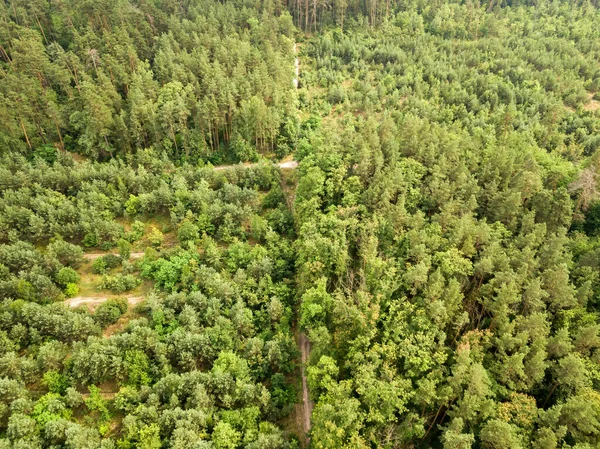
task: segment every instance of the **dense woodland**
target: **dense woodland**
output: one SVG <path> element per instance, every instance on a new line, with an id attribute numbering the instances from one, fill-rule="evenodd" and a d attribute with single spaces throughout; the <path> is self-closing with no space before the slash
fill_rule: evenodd
<path id="1" fill-rule="evenodd" d="M 0 4 L 0 448 L 352 449 L 371 448 L 515 449 L 596 448 L 600 443 L 600 199 L 597 183 L 600 157 L 600 12 L 594 2 L 369 0 L 228 2 L 209 0 L 9 0 Z M 299 334 L 311 341 L 308 364 L 301 365 Z M 272 163 L 286 157 L 300 161 L 297 170 L 281 169 Z M 308 436 L 299 421 L 307 406 L 312 413 Z M 304 372 L 313 408 L 301 400 Z M 294 49 L 300 65 L 299 88 L 294 88 Z"/>
<path id="2" fill-rule="evenodd" d="M 3 2 L 0 6 L 0 56 L 3 60 L 2 70 L 0 131 L 2 151 L 45 153 L 59 144 L 59 148 L 103 160 L 119 154 L 124 155 L 152 146 L 178 161 L 219 160 L 250 160 L 265 152 L 289 153 L 296 125 L 292 91 L 292 51 L 294 27 L 290 15 L 276 15 L 271 11 L 214 2 L 141 2 L 117 1 L 27 1 Z"/>

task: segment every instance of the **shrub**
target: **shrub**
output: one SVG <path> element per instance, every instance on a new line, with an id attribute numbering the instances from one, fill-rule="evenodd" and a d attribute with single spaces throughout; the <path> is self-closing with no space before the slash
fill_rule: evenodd
<path id="1" fill-rule="evenodd" d="M 180 226 L 178 232 L 178 240 L 183 244 L 186 242 L 191 241 L 193 242 L 199 239 L 199 231 L 198 227 L 189 221 L 185 220 Z"/>
<path id="2" fill-rule="evenodd" d="M 153 226 L 152 226 L 151 230 L 148 236 L 148 240 L 152 246 L 157 247 L 161 246 L 164 240 L 164 235 L 160 230 Z"/>
<path id="3" fill-rule="evenodd" d="M 77 285 L 73 283 L 70 283 L 66 285 L 64 292 L 65 296 L 69 298 L 77 296 L 79 292 L 79 289 Z"/>
<path id="4" fill-rule="evenodd" d="M 53 165 L 57 159 L 58 155 L 57 149 L 53 145 L 49 144 L 44 144 L 34 150 L 33 154 L 34 158 L 40 159 L 46 161 L 49 165 Z"/>
<path id="5" fill-rule="evenodd" d="M 121 265 L 121 257 L 113 254 L 108 254 L 102 257 L 104 261 L 108 270 L 112 269 L 117 267 Z"/>
<path id="6" fill-rule="evenodd" d="M 140 208 L 140 198 L 134 195 L 130 195 L 128 200 L 125 202 L 125 206 L 126 212 L 129 215 L 133 215 L 137 214 Z"/>
<path id="7" fill-rule="evenodd" d="M 258 241 L 264 238 L 267 232 L 268 232 L 269 226 L 266 220 L 258 215 L 254 214 L 250 219 L 250 233 L 253 238 Z"/>
<path id="8" fill-rule="evenodd" d="M 103 256 L 99 258 L 95 259 L 92 264 L 92 271 L 96 274 L 105 274 L 107 270 L 107 266 L 105 260 L 104 262 Z"/>
<path id="9" fill-rule="evenodd" d="M 141 221 L 135 220 L 131 226 L 131 230 L 126 234 L 126 239 L 131 242 L 135 242 L 143 237 L 145 225 Z"/>
<path id="10" fill-rule="evenodd" d="M 75 284 L 80 281 L 80 277 L 78 274 L 73 268 L 67 267 L 62 267 L 58 272 L 56 276 L 56 282 L 62 286 L 66 286 L 69 284 Z"/>
<path id="11" fill-rule="evenodd" d="M 69 382 L 67 378 L 63 375 L 55 371 L 49 371 L 44 373 L 42 383 L 48 388 L 49 392 L 58 394 L 63 395 L 66 391 L 69 386 Z"/>
<path id="12" fill-rule="evenodd" d="M 344 89 L 340 86 L 330 87 L 328 94 L 328 101 L 333 105 L 339 104 L 344 102 L 346 99 L 346 93 Z"/>
<path id="13" fill-rule="evenodd" d="M 118 245 L 119 253 L 122 259 L 126 260 L 130 258 L 131 252 L 131 243 L 124 239 L 120 239 L 117 244 Z"/>
<path id="14" fill-rule="evenodd" d="M 96 274 L 104 274 L 108 271 L 112 269 L 121 265 L 121 257 L 116 255 L 111 254 L 107 254 L 94 260 L 92 267 L 92 271 Z"/>
<path id="15" fill-rule="evenodd" d="M 250 143 L 245 139 L 236 133 L 233 137 L 231 141 L 230 146 L 237 160 L 242 161 L 249 161 L 256 162 L 258 159 L 258 154 L 255 146 Z"/>
<path id="16" fill-rule="evenodd" d="M 60 262 L 62 264 L 66 266 L 76 267 L 80 265 L 83 260 L 83 251 L 81 247 L 61 240 L 55 240 L 48 245 L 47 249 L 49 254 L 57 258 Z"/>
<path id="17" fill-rule="evenodd" d="M 272 186 L 269 192 L 265 197 L 262 202 L 262 206 L 265 208 L 276 208 L 285 203 L 285 197 L 282 189 L 278 182 L 272 184 Z"/>
<path id="18" fill-rule="evenodd" d="M 121 274 L 114 276 L 104 276 L 101 283 L 101 288 L 109 290 L 115 293 L 122 293 L 133 289 L 141 283 L 140 279 L 132 275 L 122 275 Z"/>
<path id="19" fill-rule="evenodd" d="M 118 298 L 116 299 L 109 299 L 97 308 L 93 316 L 94 320 L 102 327 L 105 327 L 116 322 L 127 310 L 127 300 L 123 298 Z"/>
<path id="20" fill-rule="evenodd" d="M 85 235 L 83 239 L 83 244 L 84 246 L 89 248 L 98 246 L 98 237 L 96 233 L 92 233 L 90 232 Z"/>

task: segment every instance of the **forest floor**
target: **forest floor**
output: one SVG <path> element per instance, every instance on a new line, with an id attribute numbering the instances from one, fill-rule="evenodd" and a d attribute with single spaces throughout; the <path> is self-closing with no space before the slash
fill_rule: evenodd
<path id="1" fill-rule="evenodd" d="M 98 385 L 100 397 L 105 400 L 113 400 L 116 395 L 120 389 L 117 382 L 114 380 L 101 383 Z M 89 389 L 88 391 L 80 391 L 81 395 L 84 400 L 90 397 Z"/>
<path id="2" fill-rule="evenodd" d="M 587 111 L 596 111 L 600 109 L 600 101 L 594 99 L 595 95 L 594 93 L 588 93 L 588 103 L 585 104 L 583 108 Z"/>

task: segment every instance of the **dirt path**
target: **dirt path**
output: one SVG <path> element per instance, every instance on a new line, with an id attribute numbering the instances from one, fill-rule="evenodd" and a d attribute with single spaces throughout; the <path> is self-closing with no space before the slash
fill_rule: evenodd
<path id="1" fill-rule="evenodd" d="M 299 344 L 301 352 L 302 370 L 302 387 L 303 407 L 302 416 L 304 434 L 306 435 L 307 447 L 310 445 L 310 438 L 309 434 L 311 429 L 311 416 L 314 404 L 310 399 L 307 382 L 306 369 L 310 352 L 310 343 L 307 337 L 302 333 L 300 333 L 299 340 Z"/>
<path id="2" fill-rule="evenodd" d="M 98 258 L 99 258 L 112 253 L 84 253 L 83 255 L 84 259 L 89 260 L 94 260 Z M 134 252 L 130 254 L 130 258 L 133 259 L 138 259 L 143 257 L 145 253 L 143 252 Z M 112 254 L 112 255 L 119 256 L 116 254 Z"/>
<path id="3" fill-rule="evenodd" d="M 298 162 L 294 160 L 289 161 L 281 162 L 274 164 L 278 167 L 284 169 L 294 169 L 298 167 Z M 240 164 L 233 164 L 229 165 L 223 165 L 215 166 L 213 170 L 219 171 L 228 170 L 240 166 Z M 243 166 L 247 168 L 260 165 L 257 163 L 244 163 Z"/>
<path id="4" fill-rule="evenodd" d="M 304 333 L 300 332 L 299 337 L 299 345 L 301 353 L 302 373 L 302 425 L 306 442 L 305 447 L 310 447 L 311 416 L 314 405 L 310 398 L 307 381 L 306 370 L 308 363 L 310 352 L 310 342 Z M 294 43 L 295 65 L 295 77 L 293 81 L 296 89 L 298 89 L 299 69 L 299 59 L 297 55 L 298 47 L 297 43 Z M 298 165 L 297 161 L 289 161 L 290 166 L 282 167 L 280 163 L 280 168 L 296 168 Z"/>
<path id="5" fill-rule="evenodd" d="M 295 76 L 293 80 L 294 85 L 296 89 L 298 88 L 299 72 L 299 60 L 297 56 L 297 43 L 294 43 L 294 54 L 296 55 L 295 60 L 294 67 L 295 65 Z"/>
<path id="6" fill-rule="evenodd" d="M 71 308 L 75 308 L 82 305 L 86 305 L 92 310 L 97 306 L 105 302 L 109 299 L 121 297 L 123 296 L 116 296 L 113 295 L 109 296 L 87 297 L 80 296 L 68 299 L 63 303 Z M 145 297 L 137 296 L 125 296 L 129 305 L 136 305 L 143 301 Z"/>

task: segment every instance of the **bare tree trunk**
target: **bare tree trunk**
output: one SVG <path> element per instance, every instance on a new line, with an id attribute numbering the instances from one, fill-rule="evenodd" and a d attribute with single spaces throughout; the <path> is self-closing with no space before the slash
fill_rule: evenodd
<path id="1" fill-rule="evenodd" d="M 174 132 L 173 126 L 171 124 L 170 128 L 172 136 L 173 142 L 175 146 L 177 153 L 179 153 L 179 151 L 176 140 L 176 136 Z"/>
<path id="2" fill-rule="evenodd" d="M 25 138 L 30 150 L 32 150 L 32 146 L 29 139 L 28 135 L 23 122 L 21 118 L 19 118 L 22 129 L 24 133 Z"/>
<path id="3" fill-rule="evenodd" d="M 423 437 L 422 437 L 421 441 L 425 439 L 435 424 L 436 421 L 441 411 L 444 406 L 444 404 L 442 404 L 438 409 L 436 414 L 434 418 Z"/>
<path id="4" fill-rule="evenodd" d="M 309 0 L 305 0 L 305 32 L 309 31 L 308 30 L 309 11 Z"/>
<path id="5" fill-rule="evenodd" d="M 40 22 L 38 16 L 37 18 L 37 14 L 34 13 L 38 26 L 39 27 L 44 39 L 44 40 L 47 46 L 48 45 L 48 41 L 43 28 Z"/>
<path id="6" fill-rule="evenodd" d="M 0 43 L 0 50 L 1 50 L 4 57 L 9 64 L 12 70 L 12 64 L 13 64 L 11 59 L 3 46 Z"/>

